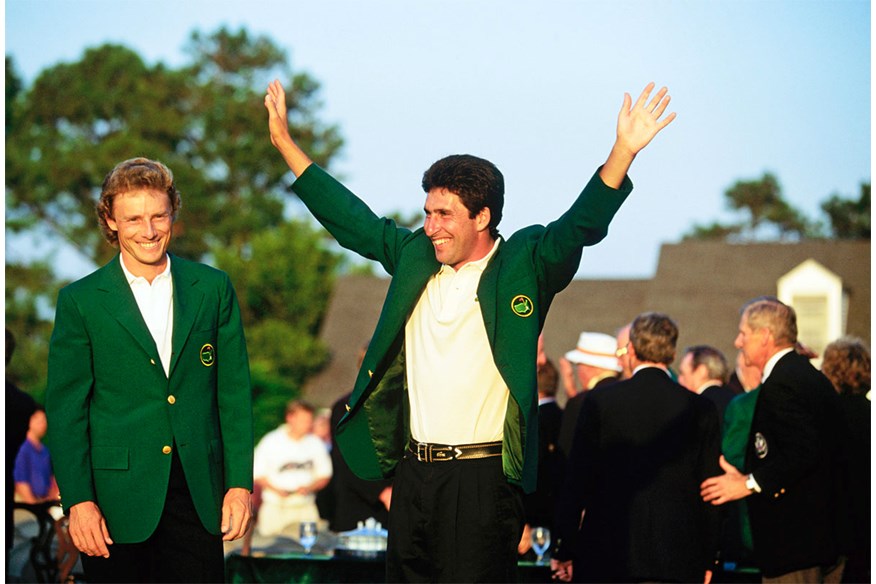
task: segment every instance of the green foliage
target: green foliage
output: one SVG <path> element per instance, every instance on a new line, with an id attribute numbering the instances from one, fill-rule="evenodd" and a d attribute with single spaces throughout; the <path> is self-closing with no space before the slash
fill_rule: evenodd
<path id="1" fill-rule="evenodd" d="M 871 232 L 870 228 L 871 220 L 870 184 L 861 184 L 860 196 L 857 200 L 840 198 L 836 193 L 820 205 L 822 209 L 828 217 L 833 237 L 841 239 L 869 239 Z"/>
<path id="2" fill-rule="evenodd" d="M 686 239 L 741 241 L 778 239 L 795 241 L 800 239 L 825 237 L 820 223 L 809 219 L 785 199 L 776 177 L 767 172 L 760 179 L 737 182 L 724 193 L 728 208 L 743 216 L 739 221 L 727 223 L 714 222 L 704 225 L 695 224 L 682 238 Z M 827 215 L 832 228 L 832 237 L 839 238 L 869 237 L 869 185 L 862 185 L 862 192 L 860 201 L 847 201 L 836 195 L 822 204 L 822 209 Z"/>
<path id="3" fill-rule="evenodd" d="M 284 421 L 285 406 L 289 400 L 297 398 L 300 394 L 300 389 L 276 375 L 272 374 L 257 364 L 251 364 L 251 377 L 253 393 L 253 411 L 254 435 L 256 443 L 269 431 L 274 429 Z"/>
<path id="4" fill-rule="evenodd" d="M 238 289 L 241 311 L 247 326 L 247 335 L 252 366 L 257 364 L 297 385 L 303 383 L 307 376 L 319 370 L 327 359 L 327 351 L 316 338 L 328 304 L 339 257 L 327 249 L 321 234 L 304 221 L 294 220 L 276 228 L 263 231 L 255 235 L 242 255 L 231 249 L 216 249 L 215 256 L 217 266 L 227 272 Z"/>
<path id="5" fill-rule="evenodd" d="M 716 221 L 707 225 L 694 225 L 688 233 L 682 237 L 686 240 L 728 240 L 739 233 L 743 228 L 743 224 L 724 224 Z"/>
<path id="6" fill-rule="evenodd" d="M 36 262 L 27 266 L 15 263 L 7 263 L 5 270 L 5 324 L 15 337 L 16 349 L 10 362 L 6 368 L 6 376 L 20 387 L 33 395 L 39 402 L 43 402 L 46 380 L 46 363 L 48 352 L 48 342 L 52 326 L 44 317 L 48 307 L 54 304 L 58 289 L 50 268 L 46 262 Z"/>
<path id="7" fill-rule="evenodd" d="M 172 168 L 183 202 L 170 250 L 189 259 L 214 262 L 229 273 L 239 295 L 260 403 L 257 410 L 281 407 L 270 415 L 282 417 L 282 405 L 298 391 L 304 379 L 322 366 L 328 355 L 316 338 L 339 261 L 307 224 L 286 220 L 288 171 L 267 136 L 263 91 L 272 78 L 281 78 L 287 87 L 291 133 L 319 165 L 327 168 L 343 144 L 338 129 L 318 120 L 320 84 L 306 73 L 291 71 L 286 54 L 270 38 L 222 28 L 210 34 L 193 32 L 186 47 L 189 62 L 178 68 L 148 63 L 126 46 L 107 44 L 86 50 L 79 61 L 59 64 L 41 71 L 31 87 L 24 87 L 8 57 L 6 77 L 6 236 L 46 232 L 100 266 L 117 253 L 100 235 L 93 210 L 104 176 L 119 162 L 139 155 L 160 160 Z M 44 385 L 46 349 L 58 284 L 51 264 L 7 265 L 7 322 L 17 326 L 22 360 L 15 370 L 26 387 Z"/>

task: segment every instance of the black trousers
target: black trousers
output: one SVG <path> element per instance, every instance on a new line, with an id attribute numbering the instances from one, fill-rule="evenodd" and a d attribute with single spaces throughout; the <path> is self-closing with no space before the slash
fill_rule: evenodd
<path id="1" fill-rule="evenodd" d="M 509 483 L 502 473 L 502 457 L 458 461 L 420 462 L 409 453 L 399 464 L 394 478 L 387 551 L 387 582 L 517 582 L 517 548 L 522 532 L 524 517 L 521 489 Z"/>
<path id="2" fill-rule="evenodd" d="M 173 458 L 165 506 L 157 528 L 145 542 L 130 544 L 114 544 L 109 547 L 110 558 L 81 556 L 86 581 L 90 583 L 148 583 L 152 582 L 171 583 L 224 582 L 224 551 L 221 535 L 213 535 L 205 529 L 198 516 L 184 476 L 182 466 L 174 449 Z M 137 509 L 131 508 L 131 514 L 138 513 Z"/>

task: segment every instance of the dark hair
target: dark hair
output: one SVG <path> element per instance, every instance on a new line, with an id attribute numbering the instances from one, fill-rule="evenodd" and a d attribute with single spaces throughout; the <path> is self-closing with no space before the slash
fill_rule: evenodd
<path id="1" fill-rule="evenodd" d="M 722 384 L 726 384 L 729 378 L 729 370 L 727 361 L 722 352 L 715 348 L 707 345 L 698 345 L 687 348 L 685 354 L 691 354 L 691 367 L 693 371 L 701 365 L 705 366 L 710 379 L 715 379 L 720 380 Z"/>
<path id="2" fill-rule="evenodd" d="M 472 219 L 485 207 L 489 209 L 491 217 L 488 225 L 491 237 L 497 238 L 499 234 L 498 225 L 501 220 L 504 201 L 504 176 L 492 162 L 470 155 L 463 154 L 448 156 L 437 161 L 423 174 L 422 188 L 427 193 L 436 188 L 443 188 L 458 196 Z"/>
<path id="3" fill-rule="evenodd" d="M 552 397 L 556 395 L 557 391 L 559 375 L 555 366 L 551 360 L 547 359 L 543 365 L 537 369 L 537 390 L 547 396 Z"/>
<path id="4" fill-rule="evenodd" d="M 639 361 L 669 365 L 674 359 L 678 332 L 678 328 L 674 321 L 667 315 L 654 312 L 647 312 L 639 315 L 633 320 L 630 330 L 630 341 Z"/>
<path id="5" fill-rule="evenodd" d="M 287 402 L 285 414 L 288 415 L 295 413 L 302 410 L 310 413 L 311 414 L 315 414 L 315 408 L 309 403 L 303 400 L 294 399 Z"/>
<path id="6" fill-rule="evenodd" d="M 120 163 L 106 176 L 103 182 L 101 195 L 96 205 L 96 212 L 101 231 L 105 239 L 113 246 L 118 245 L 118 233 L 110 228 L 107 222 L 107 217 L 113 218 L 113 203 L 116 195 L 140 189 L 153 189 L 167 193 L 172 209 L 172 217 L 175 221 L 181 202 L 180 194 L 175 185 L 172 173 L 169 168 L 160 162 L 141 157 L 127 160 Z"/>

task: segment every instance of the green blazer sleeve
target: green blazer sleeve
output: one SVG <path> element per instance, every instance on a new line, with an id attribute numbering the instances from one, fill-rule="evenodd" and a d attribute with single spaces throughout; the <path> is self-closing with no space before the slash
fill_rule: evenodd
<path id="1" fill-rule="evenodd" d="M 96 499 L 91 473 L 92 464 L 89 440 L 89 404 L 94 384 L 91 345 L 82 316 L 68 289 L 64 288 L 58 295 L 54 327 L 50 342 L 46 399 L 47 413 L 51 423 L 53 470 L 59 485 L 63 485 L 62 502 L 67 509 L 75 504 Z"/>

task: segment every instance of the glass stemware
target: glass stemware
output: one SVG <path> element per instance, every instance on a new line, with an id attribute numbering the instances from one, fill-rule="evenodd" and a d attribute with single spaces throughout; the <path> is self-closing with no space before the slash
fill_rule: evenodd
<path id="1" fill-rule="evenodd" d="M 302 522 L 300 525 L 300 533 L 299 542 L 304 548 L 305 554 L 309 555 L 317 539 L 317 524 L 314 522 Z"/>
<path id="2" fill-rule="evenodd" d="M 543 527 L 534 527 L 531 531 L 531 537 L 533 549 L 537 555 L 537 563 L 541 564 L 543 561 L 545 553 L 549 547 L 551 542 L 550 529 Z"/>

